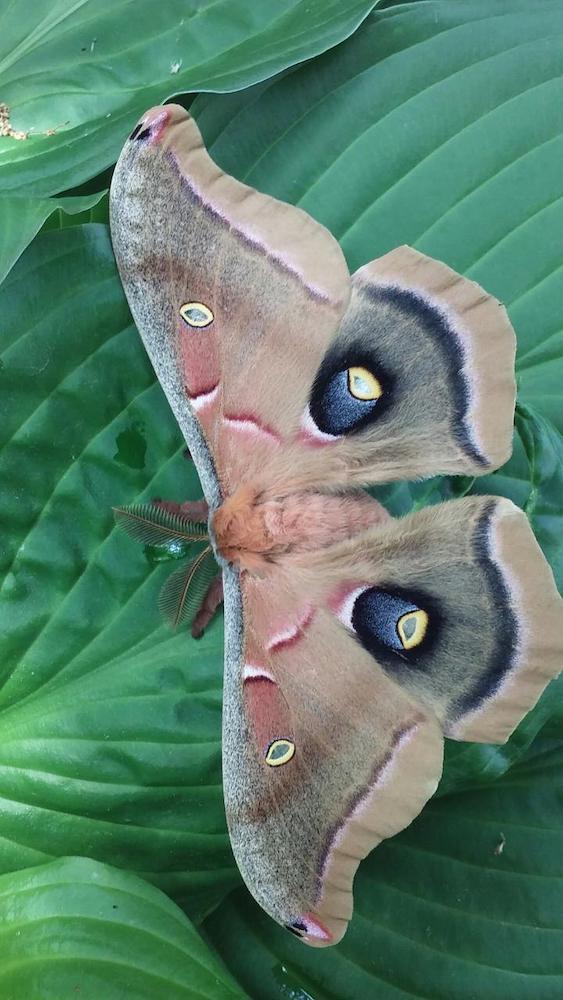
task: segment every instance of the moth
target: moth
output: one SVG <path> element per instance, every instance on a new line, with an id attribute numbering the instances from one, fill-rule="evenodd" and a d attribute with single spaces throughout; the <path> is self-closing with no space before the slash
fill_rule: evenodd
<path id="1" fill-rule="evenodd" d="M 503 306 L 471 281 L 405 245 L 350 274 L 337 241 L 304 211 L 257 192 L 222 172 L 208 155 L 195 122 L 183 108 L 172 104 L 148 110 L 131 133 L 117 164 L 111 188 L 111 231 L 121 280 L 146 349 L 193 457 L 203 486 L 210 544 L 222 571 L 225 619 L 223 768 L 226 815 L 235 858 L 250 892 L 271 916 L 312 947 L 340 941 L 352 914 L 352 882 L 359 863 L 380 841 L 407 827 L 436 789 L 441 773 L 444 735 L 454 739 L 503 743 L 562 666 L 563 603 L 525 515 L 505 498 L 471 495 L 394 519 L 364 490 L 366 484 L 447 474 L 481 475 L 499 467 L 510 455 L 515 396 L 513 331 Z"/>

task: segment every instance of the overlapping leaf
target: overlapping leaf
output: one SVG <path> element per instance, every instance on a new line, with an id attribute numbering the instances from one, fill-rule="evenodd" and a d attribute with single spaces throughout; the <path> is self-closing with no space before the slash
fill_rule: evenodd
<path id="1" fill-rule="evenodd" d="M 163 894 L 131 874 L 82 858 L 70 858 L 0 877 L 0 924 L 1 928 L 0 991 L 3 1000 L 61 1000 L 66 997 L 113 1000 L 129 997 L 141 1000 L 241 1000 L 245 996 L 204 943 L 183 913 Z"/>
<path id="2" fill-rule="evenodd" d="M 86 211 L 97 205 L 103 197 L 104 192 L 80 197 L 52 198 L 39 198 L 31 196 L 0 197 L 0 231 L 2 235 L 0 246 L 0 284 L 13 265 L 49 217 L 58 210 L 72 216 Z"/>

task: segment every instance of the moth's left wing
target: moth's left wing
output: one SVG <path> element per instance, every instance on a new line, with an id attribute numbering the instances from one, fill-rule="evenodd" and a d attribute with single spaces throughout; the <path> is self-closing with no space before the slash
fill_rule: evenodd
<path id="1" fill-rule="evenodd" d="M 227 814 L 235 857 L 251 891 L 269 913 L 315 946 L 339 941 L 352 912 L 352 880 L 359 861 L 382 839 L 395 834 L 412 820 L 435 789 L 440 774 L 443 732 L 456 739 L 503 742 L 563 665 L 563 607 L 551 573 L 523 513 L 505 499 L 474 497 L 433 507 L 397 521 L 389 521 L 288 568 L 274 566 L 267 577 L 242 579 L 244 635 L 238 646 L 227 639 L 223 765 Z"/>

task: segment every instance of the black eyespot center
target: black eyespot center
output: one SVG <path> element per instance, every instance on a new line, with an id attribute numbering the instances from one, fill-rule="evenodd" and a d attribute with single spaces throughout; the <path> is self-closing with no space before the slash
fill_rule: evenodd
<path id="1" fill-rule="evenodd" d="M 138 134 L 142 127 L 143 123 L 144 122 L 139 122 L 135 127 L 129 137 L 129 140 L 134 140 Z"/>

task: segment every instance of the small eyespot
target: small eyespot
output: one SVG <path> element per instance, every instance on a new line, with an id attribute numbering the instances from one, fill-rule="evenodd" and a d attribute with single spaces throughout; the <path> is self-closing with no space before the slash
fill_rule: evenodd
<path id="1" fill-rule="evenodd" d="M 129 137 L 129 140 L 134 140 L 137 136 L 141 129 L 143 124 L 143 122 L 139 122 L 135 127 Z"/>
<path id="2" fill-rule="evenodd" d="M 180 314 L 188 326 L 196 328 L 204 328 L 210 325 L 214 319 L 214 314 L 206 305 L 200 302 L 187 302 L 180 307 Z"/>
<path id="3" fill-rule="evenodd" d="M 287 739 L 283 738 L 275 740 L 269 745 L 265 758 L 266 763 L 271 766 L 279 766 L 288 762 L 293 758 L 295 751 L 295 744 Z"/>
<path id="4" fill-rule="evenodd" d="M 429 621 L 428 614 L 422 608 L 414 611 L 410 611 L 400 617 L 397 623 L 397 631 L 404 649 L 410 649 L 420 645 L 426 634 Z"/>
<path id="5" fill-rule="evenodd" d="M 383 393 L 383 391 L 380 381 L 367 368 L 361 367 L 350 367 L 347 372 L 348 380 L 348 390 L 353 397 L 362 401 L 374 401 L 380 398 Z"/>

